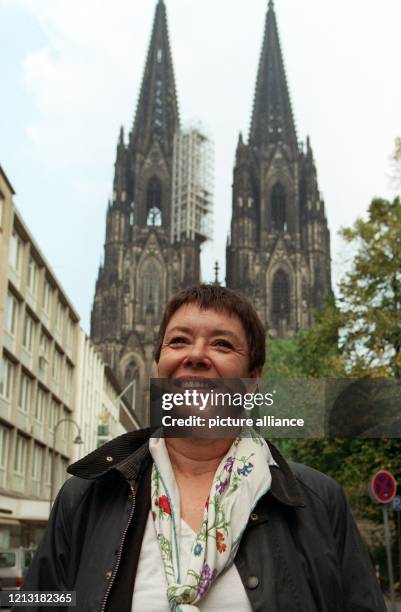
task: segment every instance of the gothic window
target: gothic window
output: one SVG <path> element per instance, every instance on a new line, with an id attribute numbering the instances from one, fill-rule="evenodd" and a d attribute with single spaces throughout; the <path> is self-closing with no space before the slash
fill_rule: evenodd
<path id="1" fill-rule="evenodd" d="M 286 210 L 286 195 L 285 190 L 281 183 L 277 182 L 274 186 L 272 191 L 271 202 L 272 226 L 272 230 L 281 232 L 287 230 Z"/>
<path id="2" fill-rule="evenodd" d="M 288 276 L 283 270 L 278 270 L 275 275 L 273 280 L 272 303 L 272 307 L 273 321 L 276 323 L 282 319 L 289 321 L 290 311 L 290 288 Z"/>
<path id="3" fill-rule="evenodd" d="M 162 215 L 161 211 L 162 207 L 162 188 L 161 181 L 157 177 L 153 177 L 148 181 L 147 192 L 147 225 L 157 226 L 161 226 L 162 222 Z"/>
<path id="4" fill-rule="evenodd" d="M 306 309 L 308 305 L 309 299 L 309 295 L 308 284 L 305 278 L 306 277 L 303 277 L 302 282 L 302 304 L 304 309 Z"/>
<path id="5" fill-rule="evenodd" d="M 142 283 L 143 281 L 143 303 L 142 301 L 143 317 L 144 317 L 148 314 L 152 314 L 157 319 L 159 315 L 160 299 L 160 277 L 158 269 L 155 263 L 152 261 L 147 264 L 143 272 Z"/>

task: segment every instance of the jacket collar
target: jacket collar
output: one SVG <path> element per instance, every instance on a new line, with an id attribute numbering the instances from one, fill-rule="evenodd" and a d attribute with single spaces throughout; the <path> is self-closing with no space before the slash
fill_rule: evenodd
<path id="1" fill-rule="evenodd" d="M 100 478 L 112 472 L 118 472 L 127 480 L 135 480 L 151 458 L 149 451 L 149 439 L 155 429 L 144 429 L 126 433 L 108 442 L 68 467 L 67 472 L 78 477 L 91 480 Z M 305 502 L 300 487 L 288 464 L 276 447 L 271 442 L 267 442 L 278 467 L 271 466 L 272 482 L 270 492 L 275 499 L 286 506 L 295 507 L 305 507 Z"/>

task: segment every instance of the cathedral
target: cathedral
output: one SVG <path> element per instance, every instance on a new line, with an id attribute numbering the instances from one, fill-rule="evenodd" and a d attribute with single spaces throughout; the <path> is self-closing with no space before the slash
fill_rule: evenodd
<path id="1" fill-rule="evenodd" d="M 120 381 L 137 416 L 143 424 L 147 424 L 148 380 L 152 371 L 154 342 L 164 304 L 175 291 L 201 281 L 200 256 L 202 242 L 208 237 L 198 222 L 192 227 L 179 225 L 183 210 L 175 205 L 176 179 L 187 155 L 183 148 L 178 155 L 179 143 L 194 140 L 180 137 L 180 123 L 173 65 L 171 56 L 165 2 L 157 1 L 150 43 L 133 126 L 127 138 L 121 128 L 117 147 L 112 200 L 107 209 L 104 262 L 99 269 L 91 318 L 91 338 Z M 322 306 L 325 294 L 331 290 L 330 269 L 330 238 L 322 199 L 319 193 L 315 164 L 309 138 L 305 147 L 298 142 L 286 78 L 274 7 L 270 0 L 267 11 L 264 37 L 258 72 L 250 131 L 247 144 L 239 135 L 234 171 L 231 228 L 226 250 L 226 285 L 242 291 L 251 298 L 272 336 L 286 337 L 311 324 L 313 310 Z M 200 210 L 206 211 L 207 203 Z"/>
<path id="2" fill-rule="evenodd" d="M 276 337 L 287 337 L 312 323 L 313 310 L 323 306 L 324 295 L 331 291 L 330 238 L 323 201 L 319 193 L 315 163 L 309 137 L 305 147 L 298 142 L 285 71 L 273 1 L 270 0 L 266 17 L 264 37 L 258 70 L 248 143 L 239 135 L 234 172 L 231 230 L 226 249 L 226 285 L 243 291 L 254 303 L 271 336 Z"/>

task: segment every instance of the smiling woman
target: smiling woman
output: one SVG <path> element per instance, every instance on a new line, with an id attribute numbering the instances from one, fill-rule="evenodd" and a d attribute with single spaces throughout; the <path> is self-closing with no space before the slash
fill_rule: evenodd
<path id="1" fill-rule="evenodd" d="M 213 354 L 211 346 L 215 346 L 214 355 L 219 350 L 228 352 L 233 351 L 246 357 L 242 361 L 242 374 L 236 374 L 230 371 L 227 378 L 238 376 L 249 377 L 252 372 L 259 375 L 265 362 L 265 329 L 251 303 L 241 294 L 232 290 L 215 285 L 202 284 L 186 289 L 173 296 L 167 304 L 161 324 L 155 350 L 155 359 L 158 364 L 159 376 L 166 376 L 159 369 L 164 365 L 160 363 L 162 352 L 168 345 L 172 348 L 182 345 L 192 346 L 195 335 L 199 336 L 196 342 L 197 346 L 208 341 L 210 346 L 209 355 Z M 210 371 L 209 377 L 215 377 Z M 216 377 L 223 376 L 217 373 Z M 215 366 L 211 365 L 212 371 Z M 231 368 L 227 365 L 225 369 Z"/>
<path id="2" fill-rule="evenodd" d="M 328 612 L 385 612 L 384 603 L 368 556 L 338 483 L 307 467 L 286 462 L 275 447 L 251 430 L 220 439 L 150 437 L 154 430 L 132 431 L 106 444 L 74 464 L 68 470 L 72 476 L 59 492 L 45 533 L 25 581 L 24 590 L 75 590 L 78 611 L 153 612 L 265 612 Z M 155 351 L 157 376 L 177 381 L 183 390 L 203 388 L 204 379 L 258 378 L 265 360 L 263 326 L 251 303 L 239 293 L 217 285 L 198 285 L 174 295 L 166 306 Z"/>

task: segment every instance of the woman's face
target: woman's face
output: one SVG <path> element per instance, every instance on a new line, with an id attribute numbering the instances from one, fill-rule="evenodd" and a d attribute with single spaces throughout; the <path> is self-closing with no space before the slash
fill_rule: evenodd
<path id="1" fill-rule="evenodd" d="M 179 308 L 169 321 L 162 345 L 158 367 L 158 377 L 165 378 L 198 377 L 231 379 L 236 378 L 252 378 L 260 376 L 261 368 L 256 368 L 253 372 L 249 372 L 249 349 L 243 326 L 240 319 L 235 315 L 225 311 L 203 310 L 196 304 L 189 303 Z"/>

